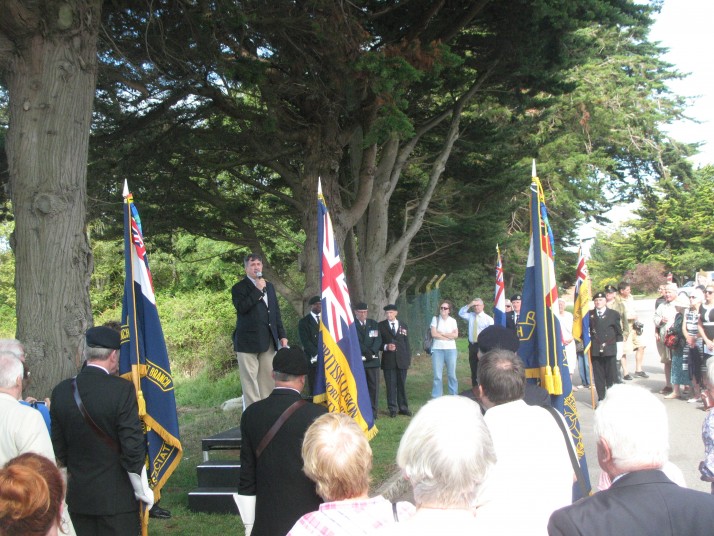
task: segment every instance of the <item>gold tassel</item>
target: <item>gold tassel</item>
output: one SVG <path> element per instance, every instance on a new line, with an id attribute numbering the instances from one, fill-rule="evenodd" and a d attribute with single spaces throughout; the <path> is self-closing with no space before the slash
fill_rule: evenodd
<path id="1" fill-rule="evenodd" d="M 547 390 L 549 394 L 553 394 L 554 390 L 553 379 L 550 366 L 545 366 L 545 372 L 544 383 L 543 387 Z"/>
<path id="2" fill-rule="evenodd" d="M 554 368 L 553 380 L 554 390 L 551 394 L 558 395 L 563 395 L 562 379 L 559 368 L 557 365 Z"/>
<path id="3" fill-rule="evenodd" d="M 137 393 L 137 400 L 139 416 L 142 417 L 146 415 L 146 402 L 143 396 L 143 393 L 140 389 Z"/>

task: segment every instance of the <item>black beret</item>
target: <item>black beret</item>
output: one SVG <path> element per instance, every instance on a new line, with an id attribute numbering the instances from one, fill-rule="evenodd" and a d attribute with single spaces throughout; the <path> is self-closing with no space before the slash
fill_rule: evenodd
<path id="1" fill-rule="evenodd" d="M 500 325 L 491 325 L 481 331 L 478 336 L 478 343 L 479 351 L 485 353 L 493 349 L 500 348 L 515 352 L 518 350 L 520 343 L 518 336 L 514 330 Z"/>
<path id="2" fill-rule="evenodd" d="M 298 376 L 306 375 L 308 372 L 307 358 L 303 350 L 297 347 L 288 348 L 284 347 L 276 352 L 273 361 L 273 371 Z"/>
<path id="3" fill-rule="evenodd" d="M 517 300 L 522 301 L 522 296 L 519 294 L 515 294 L 509 299 L 512 301 Z"/>
<path id="4" fill-rule="evenodd" d="M 608 293 L 613 293 L 617 291 L 616 287 L 615 287 L 612 285 L 607 285 L 605 288 L 605 292 Z"/>
<path id="5" fill-rule="evenodd" d="M 121 340 L 120 333 L 113 329 L 103 326 L 89 328 L 86 333 L 86 342 L 88 347 L 97 348 L 116 349 L 120 349 Z"/>
<path id="6" fill-rule="evenodd" d="M 383 310 L 386 311 L 398 311 L 398 309 L 396 305 L 392 304 L 387 304 L 389 305 L 384 306 Z"/>
<path id="7" fill-rule="evenodd" d="M 321 300 L 320 296 L 314 296 L 309 299 L 308 305 L 310 305 L 310 306 L 321 301 Z"/>
<path id="8" fill-rule="evenodd" d="M 355 304 L 354 309 L 357 311 L 364 310 L 368 310 L 368 305 L 364 302 L 359 302 Z"/>
<path id="9" fill-rule="evenodd" d="M 605 293 L 601 292 L 597 292 L 593 297 L 593 299 L 602 298 L 606 298 L 606 297 Z"/>

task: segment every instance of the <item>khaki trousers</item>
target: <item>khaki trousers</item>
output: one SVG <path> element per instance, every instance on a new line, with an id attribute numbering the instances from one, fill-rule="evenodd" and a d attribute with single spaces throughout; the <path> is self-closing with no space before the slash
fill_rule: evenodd
<path id="1" fill-rule="evenodd" d="M 268 350 L 258 353 L 248 353 L 236 352 L 243 394 L 243 403 L 244 409 L 253 403 L 268 397 L 274 389 L 275 385 L 272 375 L 272 370 L 273 358 L 276 352 L 271 343 Z"/>

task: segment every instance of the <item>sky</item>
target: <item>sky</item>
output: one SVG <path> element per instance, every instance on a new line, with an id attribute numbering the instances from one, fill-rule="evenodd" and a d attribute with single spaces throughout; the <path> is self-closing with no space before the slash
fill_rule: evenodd
<path id="1" fill-rule="evenodd" d="M 697 97 L 686 114 L 702 123 L 680 122 L 666 129 L 671 136 L 683 142 L 705 142 L 700 154 L 692 158 L 692 162 L 696 165 L 714 164 L 714 73 L 712 55 L 714 51 L 714 34 L 710 26 L 714 20 L 714 0 L 665 0 L 663 8 L 651 30 L 650 37 L 652 41 L 658 41 L 670 51 L 663 58 L 683 73 L 691 73 L 685 80 L 671 82 L 670 87 L 675 93 L 687 97 Z"/>
<path id="2" fill-rule="evenodd" d="M 685 79 L 672 81 L 669 86 L 674 93 L 692 99 L 685 115 L 700 122 L 682 121 L 665 126 L 664 130 L 673 138 L 683 142 L 699 142 L 703 144 L 700 148 L 700 153 L 690 158 L 695 167 L 714 163 L 714 67 L 714 34 L 711 30 L 711 25 L 714 20 L 714 0 L 665 0 L 661 11 L 656 17 L 650 33 L 650 40 L 658 43 L 669 50 L 663 58 L 683 74 L 690 73 Z M 606 228 L 615 228 L 623 221 L 632 217 L 633 205 L 615 206 L 607 215 L 613 222 Z M 589 223 L 581 229 L 581 236 L 583 240 L 594 237 L 596 232 L 604 227 Z"/>

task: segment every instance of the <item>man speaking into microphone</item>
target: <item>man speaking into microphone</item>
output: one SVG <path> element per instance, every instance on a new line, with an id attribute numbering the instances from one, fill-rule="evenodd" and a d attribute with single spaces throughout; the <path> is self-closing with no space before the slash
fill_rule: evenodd
<path id="1" fill-rule="evenodd" d="M 232 301 L 237 313 L 236 327 L 233 334 L 233 341 L 238 363 L 242 388 L 244 409 L 254 402 L 267 398 L 274 389 L 274 381 L 272 377 L 272 361 L 277 350 L 288 345 L 274 286 L 262 277 L 263 262 L 260 255 L 252 253 L 243 258 L 246 276 L 232 287 Z"/>

